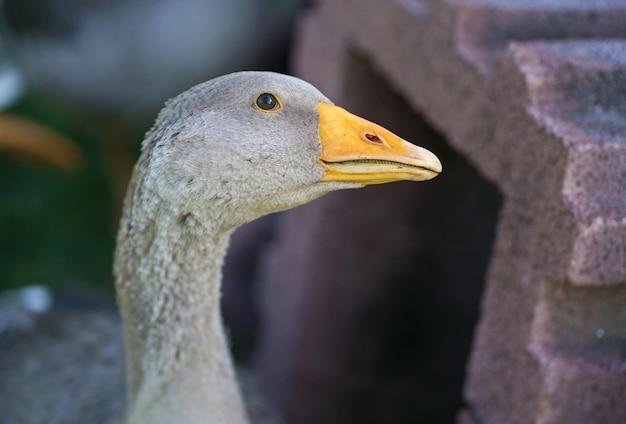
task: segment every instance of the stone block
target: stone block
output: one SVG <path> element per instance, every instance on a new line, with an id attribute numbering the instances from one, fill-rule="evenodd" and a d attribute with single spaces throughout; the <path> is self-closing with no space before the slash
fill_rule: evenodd
<path id="1" fill-rule="evenodd" d="M 457 317 L 470 323 L 481 280 L 485 279 L 478 323 L 467 368 L 462 411 L 456 416 L 459 423 L 551 423 L 626 422 L 623 396 L 626 379 L 626 65 L 626 4 L 616 0 L 598 2 L 483 0 L 319 0 L 299 28 L 294 56 L 294 69 L 336 101 L 435 151 L 442 158 L 444 173 L 433 182 L 409 188 L 402 185 L 333 196 L 287 214 L 267 268 L 276 280 L 265 291 L 266 338 L 256 361 L 265 382 L 294 423 L 450 422 L 457 413 L 437 415 L 444 407 L 462 409 L 457 381 L 441 370 L 464 359 L 463 348 L 442 336 L 398 351 L 384 335 L 392 331 L 389 323 L 413 321 L 404 331 L 419 339 L 424 311 L 438 310 L 427 319 L 446 324 L 429 328 L 453 333 Z M 388 368 L 399 354 L 405 355 L 392 373 Z M 497 220 L 498 197 L 490 182 L 503 196 Z M 402 274 L 402 290 L 393 282 Z M 393 315 L 402 304 L 406 314 Z M 490 234 L 495 225 L 496 235 L 492 244 Z"/>

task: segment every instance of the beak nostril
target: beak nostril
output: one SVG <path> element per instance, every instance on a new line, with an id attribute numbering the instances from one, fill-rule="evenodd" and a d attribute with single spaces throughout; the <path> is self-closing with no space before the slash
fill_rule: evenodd
<path id="1" fill-rule="evenodd" d="M 364 135 L 366 139 L 370 141 L 371 142 L 378 144 L 384 144 L 383 140 L 377 135 L 373 133 L 367 132 Z"/>

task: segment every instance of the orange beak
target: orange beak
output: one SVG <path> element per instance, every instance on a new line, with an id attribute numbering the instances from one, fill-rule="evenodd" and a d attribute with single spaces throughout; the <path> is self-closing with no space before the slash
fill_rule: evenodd
<path id="1" fill-rule="evenodd" d="M 337 106 L 320 102 L 318 106 L 319 120 L 319 131 L 322 148 L 318 161 L 325 169 L 322 181 L 352 182 L 365 185 L 385 183 L 404 180 L 421 181 L 432 179 L 442 171 L 442 165 L 438 158 L 428 150 L 405 141 L 385 128 L 352 114 Z"/>

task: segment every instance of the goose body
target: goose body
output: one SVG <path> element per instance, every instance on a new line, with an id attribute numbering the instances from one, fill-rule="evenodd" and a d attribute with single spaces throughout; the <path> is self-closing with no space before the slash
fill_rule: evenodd
<path id="1" fill-rule="evenodd" d="M 428 180 L 442 171 L 440 161 L 430 152 L 403 140 L 382 127 L 355 116 L 334 105 L 314 87 L 294 77 L 264 72 L 243 72 L 226 75 L 196 86 L 167 103 L 146 137 L 127 192 L 117 240 L 114 270 L 117 295 L 123 321 L 127 371 L 127 397 L 125 423 L 203 423 L 242 424 L 248 421 L 225 338 L 219 309 L 221 268 L 231 232 L 240 225 L 267 214 L 301 205 L 334 190 L 402 180 Z"/>

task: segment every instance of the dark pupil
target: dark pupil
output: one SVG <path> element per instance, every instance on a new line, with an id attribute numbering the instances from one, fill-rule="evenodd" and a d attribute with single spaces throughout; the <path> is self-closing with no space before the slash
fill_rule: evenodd
<path id="1" fill-rule="evenodd" d="M 277 104 L 277 101 L 274 95 L 270 94 L 263 94 L 258 97 L 257 102 L 258 107 L 264 110 L 270 110 L 275 108 Z"/>

